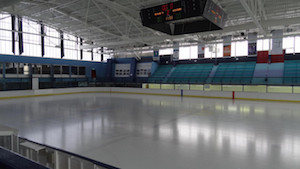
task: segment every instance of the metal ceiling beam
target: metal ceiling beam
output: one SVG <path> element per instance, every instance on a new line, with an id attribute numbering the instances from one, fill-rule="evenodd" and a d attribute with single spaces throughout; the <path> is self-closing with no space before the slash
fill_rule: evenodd
<path id="1" fill-rule="evenodd" d="M 267 20 L 268 19 L 266 13 L 266 11 L 264 5 L 263 0 L 257 0 L 257 4 L 260 12 L 261 12 L 261 15 L 264 20 Z"/>
<path id="2" fill-rule="evenodd" d="M 123 33 L 118 27 L 110 18 L 110 17 L 105 14 L 102 10 L 100 6 L 93 0 L 92 0 L 93 4 L 100 10 L 98 11 L 102 11 L 101 12 L 105 17 L 114 27 L 119 33 L 123 35 Z"/>
<path id="3" fill-rule="evenodd" d="M 117 13 L 121 14 L 123 17 L 131 22 L 133 22 L 133 23 L 138 30 L 142 33 L 143 32 L 139 26 L 137 25 L 141 25 L 141 22 L 137 20 L 137 19 L 132 16 L 132 10 L 119 4 L 118 3 L 106 0 L 93 0 L 99 2 L 103 4 L 109 8 Z"/>
<path id="4" fill-rule="evenodd" d="M 1 0 L 0 7 L 0 9 L 4 9 L 3 8 L 11 6 L 19 2 L 20 1 L 22 0 Z"/>
<path id="5" fill-rule="evenodd" d="M 257 29 L 257 27 L 254 23 L 250 22 L 245 24 L 226 27 L 222 30 L 212 31 L 208 32 L 204 32 L 193 34 L 187 35 L 191 37 L 192 37 L 196 35 L 202 36 L 215 35 L 213 36 L 220 35 L 234 33 L 237 31 L 242 31 L 246 30 Z M 281 19 L 276 19 L 264 21 L 261 26 L 268 27 L 274 27 L 288 25 L 299 24 L 300 17 L 295 17 L 297 18 Z M 187 36 L 186 35 L 172 36 L 166 35 L 162 35 L 164 36 L 148 36 L 143 38 L 142 40 L 145 41 L 157 42 L 158 43 L 164 41 L 165 39 L 174 40 L 179 40 L 183 38 L 187 38 Z M 106 46 L 111 47 L 125 44 L 129 44 L 125 41 L 121 41 L 117 42 L 111 42 L 103 43 L 103 45 L 106 44 Z"/>
<path id="6" fill-rule="evenodd" d="M 248 14 L 251 18 L 252 20 L 259 29 L 261 32 L 261 33 L 265 35 L 266 33 L 264 29 L 260 23 L 257 18 L 256 13 L 253 12 L 253 8 L 252 10 L 249 5 L 246 1 L 247 0 L 240 0 L 240 2 Z M 249 0 L 252 1 L 253 4 L 253 0 Z"/>
<path id="7" fill-rule="evenodd" d="M 142 33 L 144 32 L 143 29 L 146 29 L 154 33 L 155 31 L 153 30 L 142 26 L 141 21 L 138 19 L 136 18 L 139 18 L 139 15 L 136 15 L 136 12 L 132 12 L 133 10 L 124 6 L 121 5 L 115 2 L 114 2 L 107 0 L 94 0 L 103 4 L 109 8 L 120 14 L 126 19 L 132 23 L 137 29 L 138 30 Z"/>
<path id="8" fill-rule="evenodd" d="M 72 16 L 68 14 L 68 13 L 61 10 L 56 9 L 52 9 L 55 10 L 57 12 L 67 16 L 72 19 L 79 22 L 80 23 L 85 25 L 85 23 L 87 27 L 92 27 L 96 29 L 100 32 L 105 34 L 117 37 L 121 37 L 121 36 L 107 31 L 103 30 L 98 27 L 94 25 L 90 25 L 89 23 L 86 23 L 86 21 L 78 17 Z"/>

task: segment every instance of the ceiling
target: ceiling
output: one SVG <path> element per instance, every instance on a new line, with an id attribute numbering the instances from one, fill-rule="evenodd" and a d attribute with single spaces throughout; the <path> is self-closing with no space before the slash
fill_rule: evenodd
<path id="1" fill-rule="evenodd" d="M 171 2 L 171 0 L 18 0 L 14 3 L 2 8 L 1 10 L 7 12 L 41 21 L 51 26 L 93 42 L 98 47 L 104 46 L 117 51 L 133 49 L 145 46 L 159 46 L 167 44 L 173 41 L 188 42 L 208 42 L 218 39 L 226 35 L 238 35 L 242 32 L 259 32 L 260 35 L 268 36 L 271 30 L 278 29 L 284 29 L 294 33 L 300 33 L 300 0 L 214 0 L 214 2 L 221 6 L 228 15 L 228 19 L 225 26 L 224 30 L 209 32 L 204 32 L 190 35 L 170 36 L 150 29 L 142 26 L 139 15 L 140 9 L 152 6 Z"/>

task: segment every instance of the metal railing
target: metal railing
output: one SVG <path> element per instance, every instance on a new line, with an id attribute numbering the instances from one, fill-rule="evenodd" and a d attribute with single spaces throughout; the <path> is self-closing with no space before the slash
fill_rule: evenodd
<path id="1" fill-rule="evenodd" d="M 233 92 L 231 91 L 240 92 L 245 92 L 264 93 L 274 93 L 295 94 L 300 94 L 300 86 L 290 86 L 270 85 L 236 85 L 216 84 L 170 84 L 160 83 L 162 84 L 154 83 L 146 83 L 142 84 L 143 88 L 154 89 L 158 89 L 179 90 L 186 90 L 207 91 L 218 91 Z"/>
<path id="2" fill-rule="evenodd" d="M 248 76 L 245 76 L 241 77 L 171 77 L 167 78 L 161 77 L 149 78 L 148 83 L 156 83 L 161 84 L 159 83 L 170 84 L 203 84 L 201 85 L 207 84 L 228 85 L 269 85 L 290 86 L 300 86 L 300 77 L 258 77 Z"/>
<path id="3" fill-rule="evenodd" d="M 33 161 L 46 167 L 52 169 L 118 169 L 118 168 L 96 161 L 76 154 L 59 149 L 49 146 L 37 143 L 24 138 L 19 138 L 16 131 L 12 129 L 0 126 L 0 146 L 6 149 L 21 155 L 22 156 L 27 159 Z"/>

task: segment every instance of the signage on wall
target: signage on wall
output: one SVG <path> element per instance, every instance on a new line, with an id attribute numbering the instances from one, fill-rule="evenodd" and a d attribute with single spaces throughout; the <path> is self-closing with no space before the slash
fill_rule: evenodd
<path id="1" fill-rule="evenodd" d="M 198 58 L 204 58 L 205 48 L 203 44 L 199 43 L 198 46 Z"/>
<path id="2" fill-rule="evenodd" d="M 130 77 L 130 64 L 116 64 L 115 67 L 115 77 Z"/>
<path id="3" fill-rule="evenodd" d="M 231 45 L 226 45 L 228 46 L 224 46 L 223 56 L 226 57 L 231 56 Z"/>
<path id="4" fill-rule="evenodd" d="M 153 52 L 153 61 L 159 61 L 159 49 L 155 48 Z"/>
<path id="5" fill-rule="evenodd" d="M 257 53 L 257 43 L 253 42 L 254 43 L 249 43 L 248 46 L 248 55 L 256 55 Z"/>
<path id="6" fill-rule="evenodd" d="M 173 61 L 179 60 L 179 42 L 173 42 Z"/>

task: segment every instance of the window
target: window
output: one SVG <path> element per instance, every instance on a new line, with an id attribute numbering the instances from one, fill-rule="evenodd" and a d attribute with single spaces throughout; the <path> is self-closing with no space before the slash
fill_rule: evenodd
<path id="1" fill-rule="evenodd" d="M 18 74 L 20 74 L 20 75 L 24 74 L 24 68 L 25 64 L 23 63 L 19 63 L 18 70 Z"/>
<path id="2" fill-rule="evenodd" d="M 283 49 L 287 50 L 286 51 L 286 53 L 294 53 L 295 49 L 295 37 L 286 37 L 284 38 L 283 39 Z"/>
<path id="3" fill-rule="evenodd" d="M 218 43 L 220 44 L 214 44 L 206 45 L 205 48 L 205 58 L 210 58 L 223 57 L 223 43 Z"/>
<path id="4" fill-rule="evenodd" d="M 45 34 L 46 32 L 45 41 L 45 57 L 54 58 L 61 58 L 60 43 L 60 35 L 58 31 L 52 28 L 45 26 Z"/>
<path id="5" fill-rule="evenodd" d="M 49 65 L 42 65 L 42 74 L 46 75 L 50 75 L 51 73 L 51 66 Z"/>
<path id="6" fill-rule="evenodd" d="M 79 67 L 79 75 L 85 75 L 86 74 L 85 71 L 85 67 Z"/>
<path id="7" fill-rule="evenodd" d="M 65 54 L 64 59 L 68 59 L 77 60 L 79 59 L 79 52 L 78 54 L 79 47 L 78 42 L 78 38 L 72 35 L 65 33 L 64 34 L 64 50 Z"/>
<path id="8" fill-rule="evenodd" d="M 54 74 L 60 75 L 61 73 L 61 66 L 55 65 L 54 67 L 53 65 Z"/>
<path id="9" fill-rule="evenodd" d="M 248 54 L 248 41 L 238 41 L 236 42 L 232 42 L 231 45 L 231 55 L 232 57 L 243 56 L 247 56 Z"/>
<path id="10" fill-rule="evenodd" d="M 17 71 L 18 63 L 6 63 L 5 68 L 6 68 L 5 72 L 6 70 L 6 74 L 17 74 Z"/>
<path id="11" fill-rule="evenodd" d="M 300 53 L 300 36 L 296 36 L 295 39 L 295 53 Z"/>
<path id="12" fill-rule="evenodd" d="M 97 48 L 98 49 L 93 49 L 93 53 L 94 61 L 101 62 L 101 49 Z"/>
<path id="13" fill-rule="evenodd" d="M 71 68 L 71 74 L 74 75 L 78 75 L 78 68 L 79 67 L 73 66 Z"/>
<path id="14" fill-rule="evenodd" d="M 83 59 L 81 60 L 87 61 L 91 61 L 91 50 L 88 50 L 84 49 L 83 52 Z"/>
<path id="15" fill-rule="evenodd" d="M 11 16 L 8 14 L 0 14 L 0 48 L 0 53 L 3 54 L 13 54 L 12 47 L 12 40 L 11 23 Z"/>
<path id="16" fill-rule="evenodd" d="M 180 47 L 179 50 L 179 58 L 180 60 L 189 59 L 197 59 L 198 57 L 198 46 L 190 46 L 188 47 Z"/>
<path id="17" fill-rule="evenodd" d="M 114 51 L 112 50 L 111 50 L 106 47 L 104 47 L 103 50 L 105 53 L 110 53 L 108 54 L 104 54 L 103 57 L 103 62 L 107 62 L 107 60 L 113 58 L 113 54 L 110 54 Z"/>
<path id="18" fill-rule="evenodd" d="M 272 40 L 268 39 L 261 39 L 257 41 L 257 51 L 267 51 L 271 50 L 271 46 Z"/>
<path id="19" fill-rule="evenodd" d="M 62 74 L 66 74 L 69 75 L 69 66 L 62 66 Z"/>
<path id="20" fill-rule="evenodd" d="M 41 27 L 39 23 L 31 21 L 27 19 L 23 19 L 23 30 L 24 52 L 22 55 L 31 56 L 37 56 L 41 57 L 41 40 L 40 31 Z"/>
<path id="21" fill-rule="evenodd" d="M 37 64 L 33 64 L 32 67 L 32 74 L 35 74 L 40 75 L 42 72 L 42 65 Z"/>
<path id="22" fill-rule="evenodd" d="M 173 48 L 168 48 L 166 49 L 160 49 L 159 51 L 159 55 L 172 55 L 173 53 Z"/>

